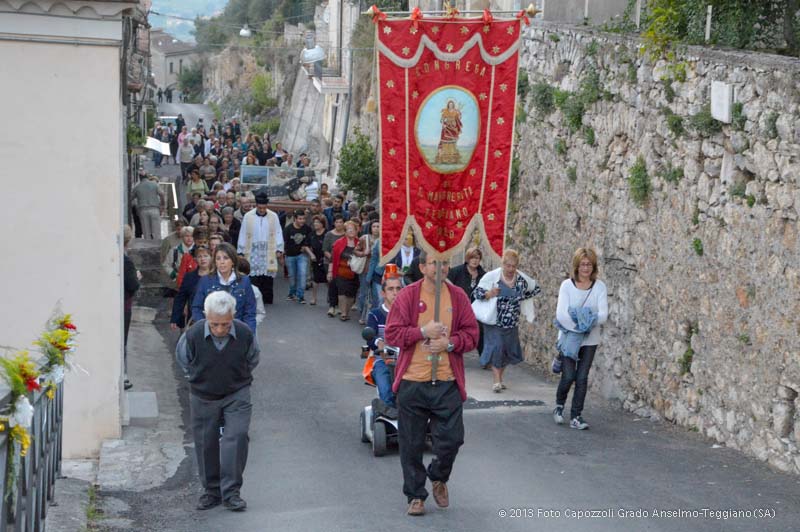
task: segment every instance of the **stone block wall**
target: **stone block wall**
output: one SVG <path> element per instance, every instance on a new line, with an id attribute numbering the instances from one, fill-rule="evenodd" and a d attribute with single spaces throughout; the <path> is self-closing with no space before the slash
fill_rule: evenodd
<path id="1" fill-rule="evenodd" d="M 554 354 L 554 317 L 559 284 L 568 274 L 573 251 L 580 245 L 594 245 L 600 256 L 601 276 L 609 286 L 610 315 L 590 380 L 592 388 L 640 415 L 662 417 L 766 462 L 782 471 L 800 473 L 800 418 L 800 257 L 797 220 L 800 209 L 800 65 L 796 59 L 761 54 L 689 48 L 673 62 L 647 60 L 638 52 L 638 40 L 579 27 L 536 22 L 526 33 L 521 64 L 528 75 L 529 93 L 518 115 L 520 171 L 518 189 L 512 198 L 509 244 L 522 250 L 522 268 L 536 276 L 544 288 L 537 302 L 537 323 L 520 327 L 527 359 L 545 370 Z M 711 81 L 723 81 L 733 86 L 736 103 L 734 125 L 699 120 L 710 101 Z M 557 102 L 574 93 L 596 92 L 581 114 L 568 106 L 540 111 L 542 84 L 558 89 Z M 633 200 L 632 185 L 642 191 L 641 204 Z M 639 169 L 633 184 L 630 177 L 638 159 Z"/>

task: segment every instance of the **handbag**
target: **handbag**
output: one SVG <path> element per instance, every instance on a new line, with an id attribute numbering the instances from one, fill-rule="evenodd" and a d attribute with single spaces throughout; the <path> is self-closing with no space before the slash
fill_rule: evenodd
<path id="1" fill-rule="evenodd" d="M 490 325 L 496 325 L 497 319 L 497 302 L 496 298 L 492 298 L 491 300 L 477 299 L 473 301 L 471 305 L 476 318 L 479 322 Z"/>
<path id="2" fill-rule="evenodd" d="M 348 265 L 353 272 L 358 275 L 362 274 L 366 268 L 367 262 L 366 257 L 359 257 L 353 254 L 348 261 Z"/>

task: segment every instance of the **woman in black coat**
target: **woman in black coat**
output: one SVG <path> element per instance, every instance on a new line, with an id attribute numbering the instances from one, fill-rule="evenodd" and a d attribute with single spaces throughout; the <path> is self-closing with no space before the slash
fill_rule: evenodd
<path id="1" fill-rule="evenodd" d="M 472 247 L 467 250 L 465 254 L 465 263 L 450 269 L 448 275 L 448 280 L 455 285 L 461 288 L 467 295 L 470 299 L 470 302 L 474 301 L 473 292 L 483 276 L 486 272 L 480 264 L 482 257 L 480 249 L 476 247 Z M 477 348 L 479 353 L 482 352 L 483 342 L 483 327 L 479 321 L 480 331 L 479 341 Z"/>

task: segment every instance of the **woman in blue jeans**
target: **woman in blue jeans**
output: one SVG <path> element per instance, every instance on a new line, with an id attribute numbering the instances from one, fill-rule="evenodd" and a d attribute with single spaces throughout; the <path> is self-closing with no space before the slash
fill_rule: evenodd
<path id="1" fill-rule="evenodd" d="M 602 325 L 606 322 L 608 315 L 607 288 L 603 282 L 597 279 L 598 273 L 596 252 L 591 248 L 578 248 L 573 257 L 570 277 L 561 284 L 557 305 L 556 318 L 560 325 L 570 331 L 575 331 L 577 326 L 570 315 L 570 309 L 589 308 L 597 315 L 597 322 L 584 336 L 578 354 L 578 362 L 566 356 L 562 357 L 562 373 L 556 396 L 556 407 L 552 413 L 556 424 L 564 424 L 563 412 L 570 389 L 575 382 L 570 415 L 570 427 L 581 431 L 590 428 L 582 416 L 588 384 L 588 376 L 600 338 Z M 559 339 L 563 333 L 559 331 Z"/>

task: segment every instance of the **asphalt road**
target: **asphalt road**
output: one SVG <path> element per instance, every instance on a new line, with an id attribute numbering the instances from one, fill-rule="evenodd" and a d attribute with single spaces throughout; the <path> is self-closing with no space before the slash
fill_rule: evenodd
<path id="1" fill-rule="evenodd" d="M 159 116 L 177 116 L 180 112 L 183 116 L 189 129 L 190 130 L 197 125 L 198 119 L 202 117 L 207 129 L 210 125 L 214 117 L 213 111 L 207 105 L 199 104 L 177 103 L 162 103 L 158 105 L 158 112 Z"/>
<path id="2" fill-rule="evenodd" d="M 163 489 L 146 494 L 147 505 L 136 505 L 150 517 L 158 515 L 156 530 L 195 531 L 299 531 L 430 530 L 465 531 L 522 530 L 595 531 L 797 531 L 800 520 L 800 479 L 775 472 L 733 450 L 712 447 L 712 442 L 684 429 L 640 419 L 606 405 L 590 395 L 584 415 L 593 428 L 582 432 L 554 425 L 551 416 L 555 386 L 520 365 L 507 371 L 508 391 L 497 396 L 489 391 L 491 375 L 479 369 L 475 355 L 467 356 L 469 400 L 465 414 L 466 437 L 449 484 L 451 507 L 440 511 L 429 497 L 424 517 L 408 517 L 397 450 L 382 458 L 373 457 L 369 445 L 360 442 L 358 422 L 360 408 L 371 400 L 375 391 L 361 383 L 359 351 L 360 340 L 357 320 L 346 323 L 325 316 L 325 306 L 302 306 L 279 299 L 268 311 L 258 336 L 263 350 L 252 391 L 254 405 L 250 452 L 242 495 L 248 502 L 248 511 L 237 514 L 219 508 L 197 513 L 192 506 L 201 493 L 192 457 L 184 461 L 180 474 Z M 739 517 L 701 513 L 705 510 L 748 510 L 775 517 Z M 698 514 L 687 517 L 652 517 L 654 511 L 698 510 Z M 648 517 L 620 516 L 620 509 L 648 512 Z M 286 296 L 287 285 L 279 280 L 276 294 Z M 518 400 L 522 406 L 503 406 L 500 400 Z M 600 511 L 580 518 L 579 512 Z M 146 519 L 140 529 L 149 530 Z"/>

